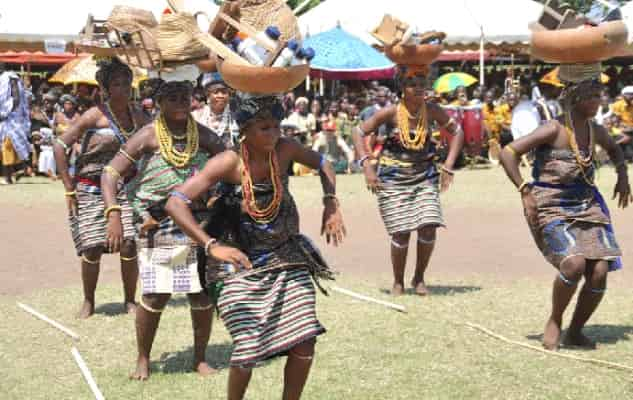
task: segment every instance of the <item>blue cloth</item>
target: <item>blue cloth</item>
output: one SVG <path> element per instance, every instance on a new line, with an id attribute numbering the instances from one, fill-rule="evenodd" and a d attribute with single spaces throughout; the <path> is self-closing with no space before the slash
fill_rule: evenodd
<path id="1" fill-rule="evenodd" d="M 384 55 L 360 39 L 350 34 L 339 27 L 335 28 L 304 39 L 303 48 L 310 47 L 314 49 L 316 54 L 310 64 L 311 68 L 329 71 L 363 71 L 381 70 L 393 68 L 394 64 Z"/>
<path id="2" fill-rule="evenodd" d="M 29 140 L 31 123 L 30 120 L 30 112 L 26 92 L 20 79 L 14 72 L 5 72 L 0 75 L 0 144 L 4 141 L 7 136 L 11 139 L 12 144 L 20 160 L 24 161 L 28 159 L 31 152 L 31 148 Z M 15 80 L 17 84 L 19 100 L 19 105 L 14 111 L 14 99 L 11 92 L 11 80 Z"/>
<path id="3" fill-rule="evenodd" d="M 531 185 L 539 187 L 573 191 L 580 190 L 585 190 L 589 187 L 593 192 L 594 197 L 598 203 L 602 211 L 610 220 L 611 218 L 609 209 L 604 198 L 596 186 L 590 186 L 586 184 L 578 184 L 570 185 L 554 184 L 536 181 L 531 184 Z M 622 269 L 623 265 L 621 257 L 618 258 L 609 262 L 609 271 L 613 271 Z M 614 236 L 614 232 L 612 224 L 608 223 L 605 228 L 610 236 Z"/>

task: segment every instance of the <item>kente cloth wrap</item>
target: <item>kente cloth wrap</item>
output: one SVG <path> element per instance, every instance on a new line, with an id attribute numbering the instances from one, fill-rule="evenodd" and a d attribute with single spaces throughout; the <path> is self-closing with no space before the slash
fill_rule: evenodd
<path id="1" fill-rule="evenodd" d="M 399 137 L 399 129 L 391 124 L 387 124 L 385 129 L 386 141 L 379 161 L 378 176 L 382 186 L 377 193 L 378 207 L 386 229 L 389 235 L 414 231 L 427 226 L 445 226 L 443 218 L 439 195 L 439 174 L 434 162 L 435 146 L 428 137 L 424 147 L 420 151 L 411 150 L 404 148 Z M 427 136 L 431 130 L 427 128 Z M 412 130 L 411 135 L 416 133 Z"/>
<path id="2" fill-rule="evenodd" d="M 529 225 L 538 248 L 552 265 L 559 268 L 562 261 L 571 256 L 582 256 L 589 260 L 608 260 L 610 272 L 622 268 L 620 257 L 621 252 L 617 243 L 606 204 L 596 187 L 587 183 L 572 151 L 568 149 L 561 150 L 553 149 L 549 146 L 541 146 L 536 150 L 533 168 L 533 177 L 534 181 L 532 191 L 537 203 L 538 220 L 535 226 Z M 595 170 L 593 165 L 585 169 L 585 175 L 591 183 L 594 179 Z M 586 152 L 580 151 L 583 157 L 587 156 Z"/>
<path id="3" fill-rule="evenodd" d="M 317 319 L 315 310 L 316 294 L 313 279 L 318 283 L 317 278 L 332 279 L 333 274 L 315 247 L 308 238 L 299 233 L 299 215 L 294 201 L 288 190 L 288 179 L 285 175 L 282 180 L 284 193 L 279 213 L 271 223 L 257 223 L 241 208 L 242 196 L 240 187 L 223 186 L 223 194 L 214 204 L 208 227 L 210 235 L 237 247 L 247 254 L 253 265 L 254 271 L 240 270 L 229 271 L 228 266 L 218 263 L 210 258 L 206 264 L 206 284 L 212 298 L 216 297 L 220 316 L 231 334 L 235 346 L 230 363 L 234 366 L 248 366 L 285 353 L 291 348 L 326 331 Z M 257 201 L 261 205 L 269 203 L 273 195 L 272 184 L 260 183 L 253 186 Z"/>
<path id="4" fill-rule="evenodd" d="M 101 175 L 105 166 L 111 161 L 127 139 L 120 131 L 109 112 L 104 108 L 101 110 L 109 121 L 110 127 L 90 130 L 86 132 L 82 140 L 81 150 L 78 155 L 75 164 L 76 171 L 75 182 L 77 195 L 78 211 L 77 216 L 69 214 L 69 221 L 71 232 L 77 253 L 81 255 L 86 250 L 100 246 L 104 252 L 108 252 L 106 244 L 106 234 L 107 222 L 104 215 L 105 207 L 101 189 Z M 117 204 L 122 207 L 121 218 L 124 240 L 134 240 L 135 234 L 132 209 L 128 200 L 123 183 L 119 182 L 117 193 Z"/>
<path id="5" fill-rule="evenodd" d="M 29 140 L 30 130 L 31 125 L 30 112 L 26 92 L 20 79 L 14 72 L 4 72 L 0 74 L 0 144 L 9 143 L 12 147 L 13 151 L 20 161 L 26 161 L 29 157 L 31 153 L 31 148 Z M 19 104 L 14 110 L 15 100 L 12 95 L 11 84 L 12 80 L 16 81 L 19 100 Z M 16 160 L 16 162 L 7 165 L 12 165 L 20 162 Z"/>
<path id="6" fill-rule="evenodd" d="M 187 167 L 177 168 L 168 163 L 158 151 L 143 155 L 137 164 L 138 172 L 127 188 L 128 197 L 134 211 L 134 219 L 138 233 L 146 222 L 153 219 L 158 225 L 137 236 L 137 247 L 139 251 L 139 273 L 143 294 L 156 293 L 197 293 L 201 291 L 196 254 L 197 248 L 164 211 L 169 193 L 203 168 L 208 159 L 206 152 L 199 150 Z M 191 210 L 199 222 L 207 218 L 206 198 L 202 198 L 192 203 Z M 169 253 L 178 253 L 186 255 L 182 263 L 169 258 Z M 179 144 L 178 148 L 182 151 L 184 146 Z"/>

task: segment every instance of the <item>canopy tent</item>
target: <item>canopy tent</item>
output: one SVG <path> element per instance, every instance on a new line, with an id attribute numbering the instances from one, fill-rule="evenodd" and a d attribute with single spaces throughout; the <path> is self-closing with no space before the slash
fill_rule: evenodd
<path id="1" fill-rule="evenodd" d="M 82 1 L 70 0 L 44 1 L 38 0 L 22 0 L 18 1 L 0 1 L 0 52 L 13 51 L 28 51 L 32 52 L 41 51 L 48 53 L 61 53 L 73 50 L 72 41 L 78 39 L 78 34 L 85 26 L 89 13 L 97 19 L 106 19 L 115 5 L 124 5 L 144 9 L 151 10 L 158 19 L 168 5 L 166 0 L 86 0 Z M 216 14 L 218 7 L 210 0 L 187 0 L 184 7 L 189 11 L 203 11 L 211 17 Z"/>
<path id="2" fill-rule="evenodd" d="M 26 51 L 16 52 L 10 51 L 6 52 L 0 53 L 0 62 L 15 64 L 53 65 L 58 65 L 63 64 L 80 56 L 83 56 L 87 54 L 79 54 L 65 52 L 57 54 L 50 54 L 38 51 L 36 52 L 30 52 Z"/>
<path id="3" fill-rule="evenodd" d="M 394 71 L 394 64 L 386 57 L 368 44 L 339 27 L 309 37 L 304 40 L 303 46 L 313 48 L 317 54 L 311 63 L 311 76 L 316 78 L 350 80 L 388 79 L 393 77 Z"/>
<path id="4" fill-rule="evenodd" d="M 449 49 L 479 49 L 482 32 L 486 44 L 500 47 L 507 44 L 528 43 L 530 35 L 528 24 L 538 18 L 544 6 L 532 0 L 469 0 L 415 1 L 407 0 L 327 0 L 298 18 L 302 34 L 315 34 L 331 29 L 339 24 L 349 32 L 372 44 L 377 41 L 368 33 L 379 24 L 384 14 L 388 13 L 416 27 L 421 31 L 430 30 L 439 30 L 447 33 L 446 43 Z"/>

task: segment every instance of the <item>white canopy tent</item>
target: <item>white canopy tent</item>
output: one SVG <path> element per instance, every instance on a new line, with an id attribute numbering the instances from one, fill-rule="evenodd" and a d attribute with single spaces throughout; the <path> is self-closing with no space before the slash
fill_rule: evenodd
<path id="1" fill-rule="evenodd" d="M 166 0 L 58 0 L 54 1 L 32 0 L 20 0 L 18 1 L 0 1 L 0 51 L 7 50 L 35 50 L 43 47 L 43 42 L 58 43 L 56 47 L 61 48 L 78 38 L 79 33 L 85 25 L 89 14 L 93 15 L 96 19 L 106 19 L 115 5 L 122 5 L 151 10 L 159 21 L 160 16 L 168 5 Z M 212 19 L 217 12 L 218 7 L 210 0 L 185 0 L 184 4 L 186 11 L 205 11 Z M 19 48 L 10 48 L 15 45 Z"/>
<path id="2" fill-rule="evenodd" d="M 368 33 L 378 25 L 384 14 L 388 13 L 416 27 L 421 31 L 432 30 L 447 32 L 447 44 L 452 45 L 462 45 L 474 48 L 479 46 L 482 28 L 486 42 L 494 44 L 511 43 L 527 43 L 529 39 L 528 23 L 537 20 L 544 6 L 532 0 L 448 0 L 430 1 L 408 0 L 327 0 L 322 3 L 299 18 L 299 22 L 302 34 L 314 34 L 331 29 L 338 24 L 351 33 L 362 38 L 370 43 L 376 42 Z"/>

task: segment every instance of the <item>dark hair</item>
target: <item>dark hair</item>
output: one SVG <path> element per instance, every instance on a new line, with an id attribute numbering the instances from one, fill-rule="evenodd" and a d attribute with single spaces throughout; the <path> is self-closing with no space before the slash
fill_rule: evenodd
<path id="1" fill-rule="evenodd" d="M 129 66 L 128 66 L 115 57 L 107 59 L 102 59 L 97 62 L 99 68 L 95 75 L 97 81 L 103 90 L 107 91 L 110 85 L 112 78 L 117 74 L 125 74 L 131 81 L 133 77 L 133 73 Z"/>

